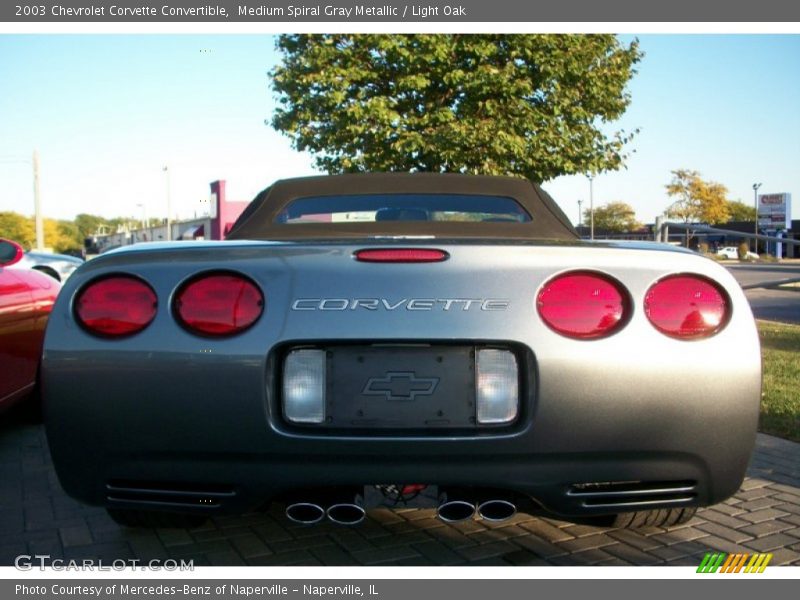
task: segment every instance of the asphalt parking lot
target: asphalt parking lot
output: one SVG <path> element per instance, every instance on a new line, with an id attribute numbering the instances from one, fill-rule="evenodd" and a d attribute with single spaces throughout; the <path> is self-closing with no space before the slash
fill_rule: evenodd
<path id="1" fill-rule="evenodd" d="M 742 264 L 730 260 L 724 263 L 745 290 L 745 294 L 756 318 L 800 324 L 800 274 L 800 263 L 795 260 L 780 263 Z"/>
<path id="2" fill-rule="evenodd" d="M 0 565 L 13 565 L 17 556 L 38 554 L 66 560 L 102 559 L 105 564 L 121 559 L 192 559 L 195 565 L 498 565 L 698 565 L 705 552 L 773 552 L 772 565 L 800 565 L 800 444 L 760 434 L 746 480 L 738 494 L 724 503 L 701 511 L 688 524 L 668 529 L 652 528 L 637 532 L 609 529 L 520 514 L 508 521 L 494 524 L 478 520 L 449 525 L 437 519 L 433 510 L 370 511 L 368 520 L 358 526 L 346 527 L 327 523 L 307 528 L 288 522 L 277 505 L 266 512 L 214 519 L 196 529 L 137 530 L 120 528 L 101 509 L 83 506 L 68 498 L 61 489 L 51 463 L 43 428 L 29 422 L 17 412 L 0 416 Z"/>

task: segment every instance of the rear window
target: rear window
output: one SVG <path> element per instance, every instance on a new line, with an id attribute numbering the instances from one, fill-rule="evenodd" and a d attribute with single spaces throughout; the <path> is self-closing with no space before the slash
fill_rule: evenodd
<path id="1" fill-rule="evenodd" d="M 531 222 L 531 217 L 516 200 L 509 197 L 482 195 L 436 194 L 359 194 L 306 197 L 293 200 L 276 217 L 275 222 L 284 224 L 401 221 L 476 222 L 501 222 L 516 223 Z"/>

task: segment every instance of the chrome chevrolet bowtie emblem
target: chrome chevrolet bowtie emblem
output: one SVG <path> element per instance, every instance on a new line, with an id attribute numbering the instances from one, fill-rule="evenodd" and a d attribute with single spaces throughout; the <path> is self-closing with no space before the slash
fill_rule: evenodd
<path id="1" fill-rule="evenodd" d="M 390 372 L 381 378 L 372 378 L 368 380 L 361 395 L 381 396 L 391 401 L 413 401 L 419 396 L 427 396 L 433 394 L 439 382 L 439 378 L 419 378 L 412 372 Z"/>

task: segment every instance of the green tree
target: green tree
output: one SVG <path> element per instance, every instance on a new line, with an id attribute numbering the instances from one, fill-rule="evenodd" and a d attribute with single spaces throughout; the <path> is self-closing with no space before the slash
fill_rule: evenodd
<path id="1" fill-rule="evenodd" d="M 727 222 L 729 218 L 727 194 L 727 188 L 722 184 L 704 181 L 697 171 L 682 169 L 672 171 L 673 178 L 666 187 L 668 195 L 677 199 L 666 209 L 666 217 L 678 219 L 686 223 L 703 222 L 709 224 L 715 224 Z M 694 233 L 687 228 L 685 238 L 687 247 Z"/>
<path id="2" fill-rule="evenodd" d="M 667 209 L 666 215 L 671 218 L 676 218 L 686 223 L 699 222 L 714 224 L 727 222 L 729 214 L 727 195 L 728 189 L 720 183 L 704 181 L 697 171 L 679 169 L 672 171 L 673 178 L 666 187 L 668 195 L 677 198 Z"/>
<path id="3" fill-rule="evenodd" d="M 679 219 L 685 223 L 695 223 L 699 221 L 710 224 L 725 223 L 730 215 L 728 208 L 728 189 L 723 184 L 710 181 L 704 181 L 698 172 L 685 169 L 678 169 L 672 172 L 672 180 L 666 186 L 668 195 L 677 198 L 666 210 L 666 215 L 674 219 Z"/>
<path id="4" fill-rule="evenodd" d="M 77 249 L 81 246 L 72 235 L 78 232 L 76 227 L 73 232 L 74 225 L 68 221 L 60 221 L 53 219 L 45 218 L 43 223 L 44 235 L 44 246 L 55 252 L 60 253 L 69 250 Z"/>
<path id="5" fill-rule="evenodd" d="M 81 238 L 85 238 L 94 234 L 100 226 L 107 224 L 107 220 L 102 217 L 95 215 L 82 213 L 77 215 L 74 221 Z"/>
<path id="6" fill-rule="evenodd" d="M 596 230 L 601 230 L 618 233 L 639 230 L 643 226 L 636 218 L 635 211 L 631 206 L 626 203 L 619 201 L 611 202 L 594 209 L 594 226 Z M 584 212 L 584 224 L 589 223 L 591 218 L 591 211 L 587 208 Z"/>
<path id="7" fill-rule="evenodd" d="M 14 241 L 20 244 L 23 248 L 28 249 L 32 248 L 35 244 L 36 239 L 35 230 L 33 219 L 14 212 L 0 212 L 0 237 Z"/>
<path id="8" fill-rule="evenodd" d="M 59 220 L 56 224 L 56 230 L 57 236 L 55 242 L 51 243 L 55 252 L 62 253 L 69 251 L 82 250 L 84 239 L 77 226 L 73 221 L 63 220 Z"/>
<path id="9" fill-rule="evenodd" d="M 736 200 L 737 201 L 728 201 L 727 207 L 728 209 L 729 217 L 728 221 L 751 221 L 755 220 L 756 210 L 754 206 L 750 206 L 740 201 Z"/>
<path id="10" fill-rule="evenodd" d="M 278 107 L 271 122 L 274 128 L 290 137 L 296 150 L 313 152 L 317 166 L 328 172 L 389 171 L 461 172 L 523 176 L 540 182 L 564 174 L 620 169 L 626 157 L 625 146 L 634 134 L 623 130 L 607 135 L 600 125 L 620 118 L 631 100 L 625 88 L 641 56 L 637 42 L 622 46 L 614 35 L 425 35 L 335 34 L 331 35 L 280 35 L 277 44 L 283 60 L 272 72 L 273 89 L 278 93 Z"/>

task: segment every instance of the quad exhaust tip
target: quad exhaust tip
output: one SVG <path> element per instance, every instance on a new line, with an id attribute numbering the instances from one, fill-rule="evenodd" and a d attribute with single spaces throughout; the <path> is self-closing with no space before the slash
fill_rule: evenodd
<path id="1" fill-rule="evenodd" d="M 473 502 L 465 500 L 453 500 L 444 502 L 438 507 L 437 516 L 443 521 L 452 523 L 469 520 L 476 516 L 484 520 L 492 522 L 501 522 L 511 518 L 517 513 L 517 506 L 512 502 L 501 499 L 493 499 L 484 501 L 477 505 Z"/>
<path id="2" fill-rule="evenodd" d="M 317 504 L 309 502 L 297 502 L 287 506 L 285 512 L 287 518 L 293 522 L 305 525 L 310 525 L 317 524 L 325 518 L 326 513 L 323 507 Z"/>
<path id="3" fill-rule="evenodd" d="M 437 516 L 443 521 L 452 523 L 456 522 L 465 521 L 473 518 L 475 514 L 476 510 L 475 504 L 471 502 L 463 500 L 452 500 L 440 504 L 437 510 Z"/>
<path id="4" fill-rule="evenodd" d="M 304 525 L 311 525 L 318 524 L 327 517 L 333 523 L 349 526 L 356 525 L 364 521 L 366 517 L 366 510 L 361 506 L 353 502 L 344 502 L 333 504 L 326 509 L 319 504 L 312 502 L 295 502 L 287 506 L 285 510 L 286 517 L 292 522 Z M 513 517 L 517 511 L 516 505 L 508 500 L 494 499 L 484 501 L 479 504 L 466 500 L 459 499 L 442 502 L 437 509 L 437 517 L 445 522 L 454 523 L 470 520 L 476 516 L 491 522 L 499 522 L 507 520 Z"/>
<path id="5" fill-rule="evenodd" d="M 517 509 L 515 504 L 506 500 L 498 499 L 492 499 L 481 503 L 478 507 L 478 515 L 484 520 L 492 522 L 498 522 L 507 520 L 513 517 L 516 513 Z"/>
<path id="6" fill-rule="evenodd" d="M 327 510 L 327 517 L 333 522 L 342 525 L 346 525 L 350 526 L 359 524 L 365 519 L 366 515 L 365 509 L 357 504 L 353 503 L 338 503 L 330 506 Z"/>

